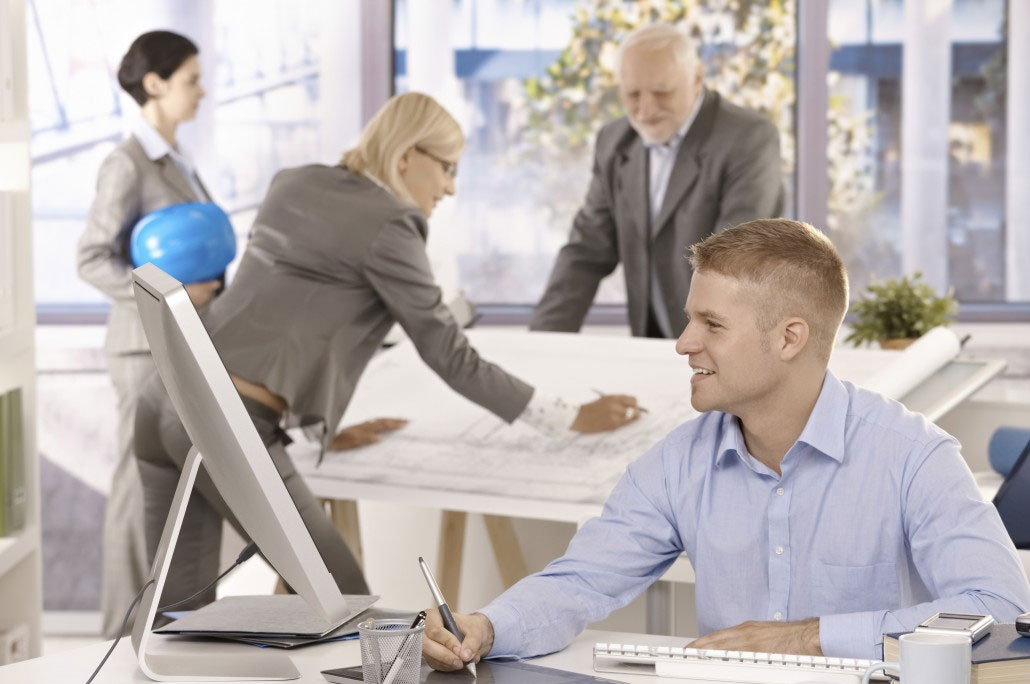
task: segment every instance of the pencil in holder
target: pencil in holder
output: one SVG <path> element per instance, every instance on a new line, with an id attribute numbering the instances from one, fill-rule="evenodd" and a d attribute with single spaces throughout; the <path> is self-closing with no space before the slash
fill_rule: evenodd
<path id="1" fill-rule="evenodd" d="M 407 621 L 390 619 L 370 619 L 358 624 L 364 684 L 419 684 L 421 667 L 421 654 L 424 623 L 412 628 Z"/>

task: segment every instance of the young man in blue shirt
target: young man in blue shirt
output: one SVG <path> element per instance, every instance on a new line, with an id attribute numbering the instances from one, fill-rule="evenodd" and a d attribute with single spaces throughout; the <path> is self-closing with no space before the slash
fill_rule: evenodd
<path id="1" fill-rule="evenodd" d="M 679 427 L 628 468 L 606 503 L 602 515 L 586 523 L 573 538 L 564 556 L 514 586 L 477 613 L 455 616 L 466 638 L 461 644 L 441 626 L 438 613 L 429 616 L 423 650 L 429 664 L 446 671 L 489 655 L 532 656 L 560 650 L 590 623 L 625 605 L 662 574 L 681 552 L 687 554 L 696 574 L 696 603 L 701 637 L 692 647 L 878 659 L 883 633 L 907 631 L 938 611 L 988 614 L 1005 623 L 1030 607 L 1030 588 L 1013 546 L 993 506 L 982 499 L 954 438 L 898 403 L 838 379 L 826 367 L 848 303 L 847 271 L 829 240 L 811 226 L 784 218 L 743 223 L 691 247 L 694 273 L 686 306 L 689 322 L 676 345 L 692 366 L 691 402 L 703 414 Z"/>

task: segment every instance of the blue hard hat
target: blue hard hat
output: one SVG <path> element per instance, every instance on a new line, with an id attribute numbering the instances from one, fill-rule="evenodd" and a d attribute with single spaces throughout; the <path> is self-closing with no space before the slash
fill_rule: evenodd
<path id="1" fill-rule="evenodd" d="M 185 203 L 168 206 L 145 215 L 134 226 L 130 241 L 130 256 L 134 266 L 152 263 L 182 283 L 189 283 L 210 280 L 221 276 L 236 254 L 235 236 L 228 215 L 214 203 Z"/>

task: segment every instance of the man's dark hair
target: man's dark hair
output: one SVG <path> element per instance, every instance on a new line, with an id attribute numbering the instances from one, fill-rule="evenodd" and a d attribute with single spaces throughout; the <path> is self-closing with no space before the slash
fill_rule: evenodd
<path id="1" fill-rule="evenodd" d="M 143 86 L 143 78 L 148 72 L 153 72 L 163 79 L 169 78 L 190 57 L 198 54 L 198 47 L 189 39 L 171 31 L 151 31 L 138 36 L 130 46 L 120 63 L 117 76 L 120 85 L 141 107 L 149 98 Z"/>

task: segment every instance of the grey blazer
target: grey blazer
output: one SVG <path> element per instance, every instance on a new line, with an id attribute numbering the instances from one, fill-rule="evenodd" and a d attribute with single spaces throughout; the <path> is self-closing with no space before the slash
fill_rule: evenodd
<path id="1" fill-rule="evenodd" d="M 340 167 L 312 165 L 277 172 L 258 213 L 244 254 L 232 284 L 211 305 L 203 320 L 226 368 L 246 380 L 262 384 L 286 400 L 292 413 L 307 422 L 324 418 L 328 441 L 340 420 L 365 367 L 395 321 L 400 323 L 424 360 L 452 389 L 511 423 L 528 404 L 533 388 L 478 356 L 443 302 L 426 254 L 427 223 L 422 213 L 363 176 Z"/>
<path id="2" fill-rule="evenodd" d="M 85 229 L 78 243 L 77 262 L 79 276 L 112 298 L 105 347 L 109 354 L 147 352 L 149 348 L 137 312 L 132 287 L 129 241 L 134 224 L 144 215 L 169 205 L 189 202 L 210 201 L 210 196 L 197 179 L 205 195 L 198 198 L 175 162 L 168 156 L 155 160 L 150 159 L 135 136 L 129 136 L 114 149 L 103 162 L 98 172 L 96 195 L 89 212 Z"/>
<path id="3" fill-rule="evenodd" d="M 706 90 L 702 105 L 679 150 L 657 220 L 656 231 L 651 231 L 648 201 L 648 153 L 641 139 L 625 117 L 603 127 L 596 140 L 592 181 L 583 205 L 574 219 L 568 243 L 560 251 L 545 290 L 531 320 L 530 329 L 573 332 L 579 329 L 595 295 L 599 282 L 622 262 L 625 276 L 629 322 L 633 335 L 645 335 L 649 310 L 650 258 L 654 264 L 674 334 L 678 335 L 687 324 L 683 308 L 688 292 L 691 273 L 686 259 L 690 246 L 713 232 L 751 219 L 778 216 L 782 212 L 783 192 L 778 131 L 770 121 L 760 115 L 727 102 L 715 92 Z"/>

